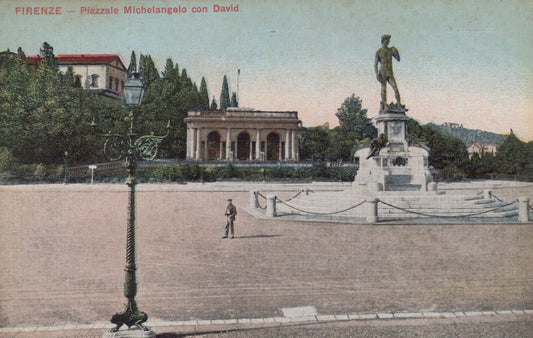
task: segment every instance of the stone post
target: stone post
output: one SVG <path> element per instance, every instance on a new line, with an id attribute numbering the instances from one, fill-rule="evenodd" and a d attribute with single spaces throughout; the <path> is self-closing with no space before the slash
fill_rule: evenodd
<path id="1" fill-rule="evenodd" d="M 483 191 L 483 199 L 491 199 L 492 195 L 492 194 L 491 190 L 485 189 Z"/>
<path id="2" fill-rule="evenodd" d="M 378 220 L 378 209 L 377 205 L 379 200 L 375 198 L 376 199 L 367 200 L 366 203 L 366 221 L 369 223 L 376 223 Z"/>
<path id="3" fill-rule="evenodd" d="M 519 207 L 519 222 L 528 222 L 529 220 L 529 198 L 525 197 L 520 197 L 518 201 Z"/>
<path id="4" fill-rule="evenodd" d="M 276 196 L 274 195 L 267 195 L 266 216 L 269 217 L 276 217 Z"/>
<path id="5" fill-rule="evenodd" d="M 250 190 L 249 201 L 249 207 L 253 209 L 257 209 L 259 207 L 258 198 L 258 191 L 252 190 L 251 192 Z"/>

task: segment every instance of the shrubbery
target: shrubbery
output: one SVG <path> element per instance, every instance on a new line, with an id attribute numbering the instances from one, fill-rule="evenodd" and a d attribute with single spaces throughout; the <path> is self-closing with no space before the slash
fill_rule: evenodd
<path id="1" fill-rule="evenodd" d="M 357 171 L 355 167 L 334 167 L 330 168 L 321 166 L 294 168 L 290 167 L 238 167 L 231 164 L 213 167 L 203 167 L 193 163 L 187 164 L 165 165 L 155 167 L 139 168 L 137 174 L 138 182 L 194 182 L 202 181 L 206 182 L 236 180 L 259 181 L 319 180 L 317 181 L 352 181 Z M 64 165 L 52 166 L 54 165 L 34 164 L 24 165 L 14 164 L 10 165 L 8 170 L 7 162 L 5 154 L 0 151 L 0 183 L 30 183 L 43 182 L 50 183 L 64 181 Z M 127 177 L 126 168 L 120 166 L 108 169 L 99 169 L 94 172 L 94 178 L 96 182 L 123 182 Z M 90 183 L 90 169 L 80 169 L 72 170 L 67 168 L 67 181 L 71 183 Z"/>

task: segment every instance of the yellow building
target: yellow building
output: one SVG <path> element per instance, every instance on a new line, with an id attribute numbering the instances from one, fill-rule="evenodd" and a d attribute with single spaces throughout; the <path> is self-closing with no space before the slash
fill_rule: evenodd
<path id="1" fill-rule="evenodd" d="M 125 63 L 121 56 L 116 54 L 63 54 L 57 56 L 59 70 L 64 73 L 71 67 L 78 86 L 90 91 L 106 96 L 114 98 L 122 98 L 124 93 L 124 86 L 127 75 L 127 68 Z M 41 62 L 42 56 L 30 56 L 29 59 L 34 62 Z"/>
<path id="2" fill-rule="evenodd" d="M 263 111 L 240 108 L 229 108 L 225 110 L 190 110 L 186 119 L 187 129 L 187 160 L 220 160 L 231 161 L 235 160 L 248 161 L 297 161 L 299 157 L 299 147 L 300 141 L 299 128 L 301 124 L 296 111 Z"/>

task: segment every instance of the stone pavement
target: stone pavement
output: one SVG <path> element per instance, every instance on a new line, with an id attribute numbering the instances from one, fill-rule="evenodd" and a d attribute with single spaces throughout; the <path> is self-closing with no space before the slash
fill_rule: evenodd
<path id="1" fill-rule="evenodd" d="M 137 299 L 140 309 L 149 314 L 148 324 L 158 333 L 173 332 L 187 334 L 208 330 L 220 331 L 260 327 L 344 322 L 429 320 L 436 315 L 440 321 L 449 320 L 530 318 L 533 307 L 533 272 L 530 266 L 533 259 L 533 224 L 383 224 L 378 226 L 359 224 L 292 222 L 281 220 L 258 220 L 246 214 L 242 208 L 248 203 L 250 183 L 222 184 L 140 184 L 138 192 L 137 256 L 139 288 Z M 127 192 L 125 185 L 61 185 L 0 186 L 0 337 L 42 337 L 99 336 L 112 325 L 106 320 L 123 308 L 122 286 L 124 277 Z M 238 210 L 235 240 L 222 239 L 226 198 L 233 198 Z M 271 188 L 291 196 L 302 187 L 295 185 L 263 186 L 258 190 Z M 334 190 L 340 186 L 334 184 L 322 184 L 320 188 Z M 510 194 L 518 187 L 502 187 Z M 303 307 L 301 312 L 286 309 Z"/>

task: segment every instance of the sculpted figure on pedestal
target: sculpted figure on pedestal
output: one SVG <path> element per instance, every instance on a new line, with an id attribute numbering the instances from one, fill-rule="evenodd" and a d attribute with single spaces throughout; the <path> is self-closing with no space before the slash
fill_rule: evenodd
<path id="1" fill-rule="evenodd" d="M 387 100 L 387 83 L 392 87 L 395 93 L 396 103 L 397 106 L 401 106 L 401 100 L 397 84 L 393 72 L 392 60 L 393 56 L 397 61 L 400 61 L 400 56 L 397 48 L 393 46 L 388 48 L 388 44 L 390 43 L 391 35 L 386 34 L 381 37 L 382 46 L 376 53 L 374 66 L 377 79 L 381 84 L 381 102 L 380 111 L 384 111 L 388 107 Z"/>

